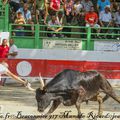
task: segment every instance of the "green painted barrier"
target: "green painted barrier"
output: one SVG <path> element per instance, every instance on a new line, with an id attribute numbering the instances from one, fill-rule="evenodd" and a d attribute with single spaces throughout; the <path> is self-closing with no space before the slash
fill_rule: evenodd
<path id="1" fill-rule="evenodd" d="M 108 37 L 99 39 L 95 37 L 97 33 L 93 31 L 95 30 L 95 28 L 78 26 L 63 26 L 63 28 L 68 28 L 75 29 L 74 31 L 70 32 L 65 31 L 63 30 L 59 32 L 59 33 L 64 35 L 63 37 L 48 37 L 47 35 L 48 33 L 53 34 L 56 32 L 46 30 L 48 29 L 46 25 L 41 25 L 35 24 L 34 26 L 32 25 L 23 25 L 25 29 L 24 30 L 15 30 L 15 26 L 18 26 L 14 24 L 10 24 L 9 28 L 10 34 L 11 32 L 11 37 L 15 39 L 17 45 L 21 48 L 37 48 L 41 49 L 45 48 L 44 45 L 45 44 L 50 44 L 51 42 L 52 41 L 57 43 L 58 44 L 62 44 L 61 40 L 62 41 L 67 44 L 68 44 L 67 41 L 72 43 L 72 41 L 74 45 L 82 44 L 80 48 L 79 46 L 77 49 L 82 50 L 94 50 L 94 41 L 99 40 L 97 41 L 107 40 L 111 41 L 115 41 L 116 40 L 115 36 L 120 37 L 120 33 L 116 31 L 120 31 L 120 28 L 115 28 L 111 27 L 107 28 L 105 27 L 101 27 L 101 30 L 107 30 L 111 31 L 111 33 L 109 32 L 103 33 L 99 33 L 100 38 L 101 37 L 106 35 Z M 23 32 L 26 34 L 23 36 L 18 36 L 14 34 L 17 32 Z M 26 28 L 29 27 L 34 27 L 34 31 L 28 30 Z M 70 34 L 70 37 L 66 37 L 65 35 L 68 34 Z M 29 35 L 26 33 L 32 33 L 34 34 Z M 79 31 L 82 29 L 83 29 L 83 32 Z M 56 27 L 58 27 L 57 25 Z M 56 42 L 57 41 L 59 42 Z M 20 44 L 21 43 L 23 44 Z"/>
<path id="2" fill-rule="evenodd" d="M 2 31 L 8 31 L 9 21 L 9 5 L 7 3 L 5 6 L 0 3 L 0 31 L 4 32 Z"/>

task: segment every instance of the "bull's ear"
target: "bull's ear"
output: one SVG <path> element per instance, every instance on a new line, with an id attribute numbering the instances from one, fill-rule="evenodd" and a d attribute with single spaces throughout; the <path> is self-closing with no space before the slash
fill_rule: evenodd
<path id="1" fill-rule="evenodd" d="M 42 94 L 44 94 L 48 91 L 46 89 L 40 90 L 42 89 L 38 88 L 39 93 Z"/>
<path id="2" fill-rule="evenodd" d="M 47 88 L 45 86 L 43 89 L 45 93 L 47 92 Z"/>

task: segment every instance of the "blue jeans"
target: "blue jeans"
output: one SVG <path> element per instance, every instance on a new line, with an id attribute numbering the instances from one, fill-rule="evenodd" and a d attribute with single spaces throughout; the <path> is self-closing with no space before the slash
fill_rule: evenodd
<path id="1" fill-rule="evenodd" d="M 24 36 L 26 34 L 24 32 L 20 32 L 21 29 L 22 30 L 24 30 L 24 28 L 17 28 L 14 30 L 20 30 L 18 31 L 15 31 L 15 35 L 18 36 Z"/>

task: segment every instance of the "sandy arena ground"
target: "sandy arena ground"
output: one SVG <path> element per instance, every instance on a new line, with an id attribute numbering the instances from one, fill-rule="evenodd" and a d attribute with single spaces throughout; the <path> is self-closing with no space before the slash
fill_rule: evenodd
<path id="1" fill-rule="evenodd" d="M 35 98 L 35 93 L 33 93 L 25 88 L 19 84 L 7 84 L 4 86 L 0 86 L 0 104 L 1 108 L 0 115 L 0 120 L 78 120 L 72 115 L 77 115 L 77 112 L 75 107 L 73 106 L 70 107 L 66 107 L 61 104 L 52 115 L 47 116 L 44 116 L 37 111 L 37 106 Z M 96 102 L 89 102 L 89 104 L 87 106 L 84 102 L 83 105 L 82 103 L 81 110 L 83 114 L 83 119 L 81 120 L 120 120 L 120 104 L 119 104 L 111 98 L 110 98 L 104 103 L 102 104 L 104 105 L 103 107 L 104 109 L 103 118 L 99 118 L 97 117 L 98 103 Z M 115 87 L 114 89 L 117 95 L 120 96 L 120 85 L 119 87 Z M 33 87 L 36 88 L 39 86 L 39 83 L 32 83 Z M 43 116 L 40 116 L 41 115 Z M 70 118 L 71 117 L 73 118 Z"/>

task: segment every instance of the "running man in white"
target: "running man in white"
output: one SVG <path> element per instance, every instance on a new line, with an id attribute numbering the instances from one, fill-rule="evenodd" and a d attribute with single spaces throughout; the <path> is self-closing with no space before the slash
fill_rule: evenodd
<path id="1" fill-rule="evenodd" d="M 12 78 L 22 84 L 24 84 L 24 86 L 30 90 L 31 89 L 31 85 L 26 79 L 25 81 L 23 80 L 19 77 L 12 73 L 8 68 L 8 64 L 5 62 L 1 62 L 0 65 L 0 75 L 4 74 Z"/>

